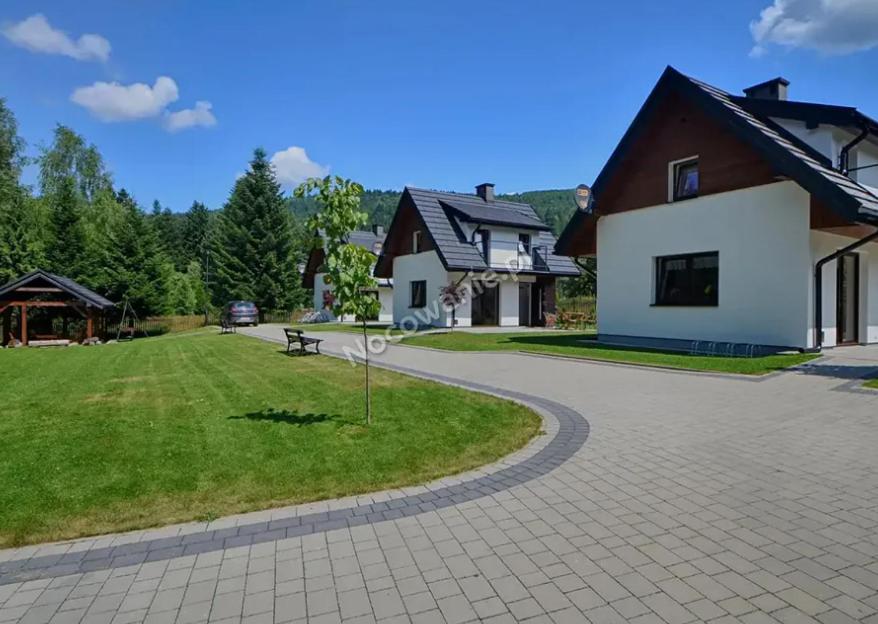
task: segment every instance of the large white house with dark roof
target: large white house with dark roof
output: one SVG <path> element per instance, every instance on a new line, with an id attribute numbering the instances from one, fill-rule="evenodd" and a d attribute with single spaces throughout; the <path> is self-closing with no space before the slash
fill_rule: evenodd
<path id="1" fill-rule="evenodd" d="M 580 273 L 571 259 L 554 254 L 555 237 L 529 204 L 495 200 L 492 184 L 481 184 L 474 195 L 434 191 L 405 187 L 374 272 L 377 278 L 393 279 L 393 321 L 397 324 L 450 327 L 453 319 L 457 326 L 537 326 L 546 324 L 547 316 L 555 313 L 555 279 L 560 276 L 576 276 Z M 454 311 L 442 304 L 440 289 L 453 282 L 466 292 L 464 300 Z"/>
<path id="2" fill-rule="evenodd" d="M 597 257 L 598 338 L 610 342 L 744 353 L 755 347 L 810 349 L 836 345 L 878 342 L 878 166 L 878 122 L 854 108 L 787 100 L 788 81 L 780 78 L 754 86 L 738 97 L 667 68 L 593 184 L 593 211 L 575 213 L 555 247 L 562 254 Z"/>

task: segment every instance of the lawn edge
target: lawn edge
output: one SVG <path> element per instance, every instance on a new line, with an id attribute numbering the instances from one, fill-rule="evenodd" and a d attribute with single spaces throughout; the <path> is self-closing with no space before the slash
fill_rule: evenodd
<path id="1" fill-rule="evenodd" d="M 715 371 L 648 363 L 628 362 L 590 357 L 568 355 L 526 350 L 501 350 L 497 349 L 469 350 L 444 349 L 439 347 L 431 347 L 420 345 L 406 344 L 406 339 L 402 339 L 392 343 L 395 345 L 444 353 L 471 353 L 500 355 L 505 354 L 517 354 L 579 362 L 602 364 L 640 369 L 646 368 L 675 373 L 693 374 L 705 376 L 718 376 L 730 378 L 757 381 L 764 380 L 793 371 L 799 366 L 816 361 L 826 356 L 820 354 L 806 362 L 792 365 L 788 367 L 764 373 L 735 373 L 720 371 Z"/>

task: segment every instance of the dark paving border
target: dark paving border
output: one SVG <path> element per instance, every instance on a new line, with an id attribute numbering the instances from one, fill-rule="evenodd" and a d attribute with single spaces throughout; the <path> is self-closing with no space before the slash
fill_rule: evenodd
<path id="1" fill-rule="evenodd" d="M 556 435 L 547 445 L 527 459 L 489 475 L 429 492 L 356 507 L 250 524 L 229 528 L 55 555 L 39 556 L 0 563 L 0 585 L 122 567 L 192 555 L 401 518 L 453 506 L 497 493 L 545 475 L 559 467 L 585 444 L 591 427 L 583 415 L 557 402 L 526 394 L 386 364 L 378 362 L 377 366 L 439 382 L 511 399 L 548 412 L 557 419 L 559 427 Z"/>

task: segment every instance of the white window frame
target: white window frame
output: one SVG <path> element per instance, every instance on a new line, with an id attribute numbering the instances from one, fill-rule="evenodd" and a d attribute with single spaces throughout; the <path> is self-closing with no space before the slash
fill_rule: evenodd
<path id="1" fill-rule="evenodd" d="M 423 239 L 423 235 L 421 230 L 414 230 L 412 236 L 412 253 L 415 254 L 420 253 L 419 244 L 419 236 L 422 241 Z"/>
<path id="2" fill-rule="evenodd" d="M 694 160 L 700 162 L 699 154 L 697 154 L 668 162 L 667 187 L 667 203 L 675 203 L 674 194 L 676 181 L 675 176 L 677 165 L 684 164 Z M 699 188 L 701 183 L 700 168 L 699 170 Z"/>

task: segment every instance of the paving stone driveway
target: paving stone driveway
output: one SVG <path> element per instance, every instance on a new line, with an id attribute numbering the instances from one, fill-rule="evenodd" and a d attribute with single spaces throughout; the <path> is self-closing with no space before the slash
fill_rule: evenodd
<path id="1" fill-rule="evenodd" d="M 835 352 L 821 365 L 759 381 L 596 364 L 513 354 L 456 354 L 396 346 L 378 358 L 384 364 L 528 395 L 585 415 L 591 428 L 586 442 L 572 450 L 560 465 L 468 500 L 390 520 L 381 519 L 299 535 L 141 562 L 121 560 L 105 569 L 10 582 L 0 574 L 0 622 L 308 622 L 636 622 L 640 623 L 733 622 L 878 622 L 878 392 L 859 391 L 851 378 L 878 369 L 878 358 Z M 205 526 L 191 525 L 90 541 L 0 552 L 0 562 L 13 562 L 169 539 L 271 519 L 271 514 L 254 514 Z M 307 508 L 327 521 L 332 513 L 370 500 L 362 497 Z M 564 427 L 564 415 L 549 420 L 548 438 L 580 435 Z M 330 352 L 355 339 L 348 334 L 327 334 Z M 267 326 L 252 331 L 277 340 L 279 328 Z M 540 441 L 521 458 L 538 456 L 548 445 Z"/>

